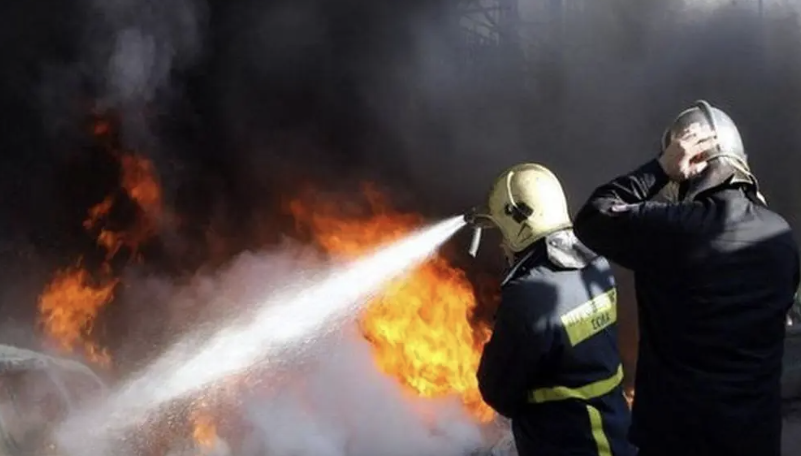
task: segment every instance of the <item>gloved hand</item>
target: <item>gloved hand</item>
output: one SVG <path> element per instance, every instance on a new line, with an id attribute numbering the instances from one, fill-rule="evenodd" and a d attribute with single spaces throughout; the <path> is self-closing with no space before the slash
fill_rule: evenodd
<path id="1" fill-rule="evenodd" d="M 658 160 L 662 168 L 671 180 L 679 182 L 690 178 L 700 173 L 706 168 L 707 164 L 705 153 L 717 146 L 717 138 L 715 132 L 707 126 L 702 126 L 696 123 L 691 125 L 681 133 L 673 138 Z"/>

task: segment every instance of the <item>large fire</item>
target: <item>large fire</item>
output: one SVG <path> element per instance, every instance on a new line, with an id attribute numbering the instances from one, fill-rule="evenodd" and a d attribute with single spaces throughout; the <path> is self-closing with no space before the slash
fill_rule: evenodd
<path id="1" fill-rule="evenodd" d="M 463 272 L 453 267 L 443 257 L 437 256 L 403 278 L 395 281 L 370 303 L 359 322 L 363 336 L 372 344 L 377 368 L 398 380 L 410 394 L 431 398 L 455 395 L 461 398 L 466 410 L 478 420 L 485 422 L 493 418 L 495 413 L 481 400 L 475 376 L 481 349 L 489 336 L 489 329 L 471 322 L 476 300 L 473 288 Z M 126 261 L 140 261 L 140 247 L 159 233 L 159 224 L 165 217 L 160 184 L 153 163 L 141 156 L 113 147 L 113 132 L 108 122 L 100 121 L 93 126 L 93 134 L 110 147 L 108 151 L 120 165 L 120 188 L 90 208 L 83 225 L 106 254 L 99 268 L 89 270 L 80 258 L 74 266 L 58 272 L 39 297 L 40 320 L 45 334 L 54 347 L 66 353 L 81 351 L 88 361 L 107 367 L 113 358 L 100 344 L 94 333 L 95 321 L 102 309 L 113 301 L 119 280 L 111 265 L 124 254 Z M 327 204 L 309 204 L 307 194 L 293 201 L 288 207 L 299 229 L 311 232 L 314 242 L 335 257 L 353 258 L 380 245 L 394 241 L 421 226 L 424 221 L 420 216 L 393 211 L 375 190 L 367 186 L 364 193 L 370 206 L 369 216 L 352 216 L 331 201 Z M 210 449 L 218 439 L 218 427 L 230 414 L 222 404 L 230 402 L 235 394 L 209 393 L 209 400 L 192 405 L 185 418 L 193 430 L 190 437 L 200 449 Z M 137 217 L 122 230 L 111 222 L 111 215 L 122 197 L 135 204 Z"/>
<path id="2" fill-rule="evenodd" d="M 481 421 L 490 421 L 495 414 L 481 399 L 475 375 L 483 345 L 489 337 L 489 330 L 471 323 L 471 317 L 476 305 L 474 290 L 463 272 L 453 267 L 443 257 L 437 256 L 405 277 L 390 284 L 385 291 L 370 303 L 359 322 L 363 335 L 373 345 L 377 366 L 385 373 L 393 376 L 408 388 L 423 397 L 440 397 L 458 393 L 469 412 Z M 343 216 L 336 202 L 294 200 L 289 205 L 289 209 L 297 222 L 310 230 L 315 242 L 332 255 L 345 258 L 353 258 L 379 246 L 395 240 L 423 224 L 422 218 L 416 215 L 399 213 L 389 208 L 381 195 L 370 187 L 365 187 L 365 193 L 373 215 L 365 218 Z"/>

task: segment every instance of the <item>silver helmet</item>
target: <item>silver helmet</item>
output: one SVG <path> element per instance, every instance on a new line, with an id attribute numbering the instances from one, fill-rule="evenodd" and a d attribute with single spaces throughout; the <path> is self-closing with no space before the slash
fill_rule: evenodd
<path id="1" fill-rule="evenodd" d="M 694 124 L 709 127 L 717 136 L 716 146 L 704 153 L 703 159 L 709 163 L 707 170 L 700 175 L 681 184 L 673 183 L 661 192 L 662 197 L 669 200 L 690 199 L 701 192 L 718 186 L 727 182 L 744 184 L 752 186 L 757 196 L 762 199 L 757 189 L 758 185 L 755 177 L 751 171 L 741 136 L 736 125 L 729 115 L 704 100 L 699 100 L 679 114 L 665 131 L 662 137 L 661 147 L 662 153 L 675 137 Z"/>
<path id="2" fill-rule="evenodd" d="M 662 139 L 662 151 L 666 148 L 675 136 L 681 133 L 692 124 L 698 124 L 708 127 L 717 134 L 717 145 L 714 149 L 707 152 L 706 160 L 711 160 L 720 157 L 728 157 L 742 164 L 748 170 L 747 158 L 741 136 L 735 123 L 726 113 L 703 100 L 698 100 L 691 107 L 681 112 L 666 130 Z"/>

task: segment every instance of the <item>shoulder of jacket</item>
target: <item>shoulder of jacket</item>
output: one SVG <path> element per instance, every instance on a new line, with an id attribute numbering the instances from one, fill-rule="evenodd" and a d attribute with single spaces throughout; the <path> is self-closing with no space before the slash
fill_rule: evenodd
<path id="1" fill-rule="evenodd" d="M 502 291 L 509 293 L 515 293 L 524 290 L 535 290 L 539 285 L 543 285 L 552 282 L 548 277 L 547 273 L 536 268 L 533 268 L 507 278 L 501 285 Z"/>
<path id="2" fill-rule="evenodd" d="M 504 288 L 501 301 L 496 314 L 496 319 L 500 314 L 505 319 L 524 321 L 529 323 L 536 322 L 539 326 L 547 323 L 555 307 L 560 299 L 560 295 L 558 291 L 558 285 L 544 277 L 536 277 L 528 274 L 510 281 Z"/>
<path id="3" fill-rule="evenodd" d="M 534 258 L 535 255 L 539 257 L 541 255 L 535 250 L 531 250 L 522 257 L 517 260 L 510 268 L 501 282 L 501 287 L 502 289 L 517 279 L 533 272 L 530 263 L 535 261 L 539 261 L 538 258 Z"/>

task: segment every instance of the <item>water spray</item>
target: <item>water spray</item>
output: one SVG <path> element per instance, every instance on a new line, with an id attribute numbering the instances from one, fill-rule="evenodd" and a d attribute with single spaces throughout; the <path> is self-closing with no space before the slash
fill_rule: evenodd
<path id="1" fill-rule="evenodd" d="M 310 347 L 324 335 L 335 331 L 356 316 L 365 303 L 389 281 L 424 261 L 443 243 L 467 223 L 466 216 L 457 216 L 413 233 L 402 239 L 340 269 L 319 273 L 287 284 L 278 292 L 266 297 L 258 309 L 243 322 L 223 328 L 201 344 L 194 340 L 188 340 L 174 346 L 152 364 L 105 398 L 71 417 L 57 429 L 55 438 L 62 451 L 73 456 L 119 454 L 119 449 L 111 446 L 116 438 L 165 404 L 202 389 L 233 375 L 255 367 L 268 369 L 291 361 L 288 352 L 297 348 Z"/>

